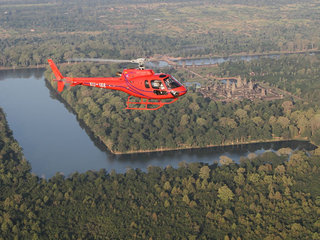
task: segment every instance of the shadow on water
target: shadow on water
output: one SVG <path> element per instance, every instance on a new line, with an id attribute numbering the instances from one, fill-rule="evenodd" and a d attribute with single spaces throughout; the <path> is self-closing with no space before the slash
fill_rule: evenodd
<path id="1" fill-rule="evenodd" d="M 129 161 L 127 160 L 136 161 L 147 162 L 151 159 L 160 158 L 168 158 L 175 159 L 179 158 L 183 162 L 183 156 L 192 156 L 197 159 L 201 160 L 208 159 L 215 160 L 219 160 L 219 156 L 225 155 L 231 157 L 235 162 L 239 162 L 240 157 L 246 157 L 250 153 L 255 153 L 259 154 L 268 151 L 276 151 L 282 148 L 290 148 L 294 150 L 301 150 L 312 151 L 317 147 L 306 141 L 299 141 L 293 140 L 291 141 L 270 142 L 262 143 L 256 143 L 236 145 L 201 148 L 189 149 L 158 152 L 143 153 L 127 154 L 116 156 L 117 161 Z M 185 160 L 190 160 L 189 158 Z M 206 160 L 203 162 L 207 162 Z"/>

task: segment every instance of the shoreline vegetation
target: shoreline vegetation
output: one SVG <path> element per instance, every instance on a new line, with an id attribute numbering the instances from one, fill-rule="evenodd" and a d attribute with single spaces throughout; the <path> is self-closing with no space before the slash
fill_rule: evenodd
<path id="1" fill-rule="evenodd" d="M 24 66 L 10 67 L 6 67 L 0 66 L 0 71 L 11 70 L 32 69 L 44 69 L 48 66 L 45 64 L 40 64 L 42 65 L 34 66 L 34 65 L 23 67 Z"/>
<path id="2" fill-rule="evenodd" d="M 276 138 L 278 139 L 264 140 L 255 140 L 243 142 L 233 143 L 228 143 L 217 145 L 197 146 L 190 146 L 174 148 L 162 148 L 151 150 L 129 151 L 122 153 L 124 152 L 112 152 L 108 149 L 112 154 L 119 155 L 124 155 L 137 154 L 146 153 L 167 152 L 179 151 L 188 150 L 197 150 L 223 147 L 238 146 L 242 146 L 261 143 L 261 144 L 266 143 L 272 143 L 292 141 L 304 141 L 316 146 L 316 147 L 320 147 L 310 141 L 306 139 L 301 138 L 285 139 L 280 139 Z"/>

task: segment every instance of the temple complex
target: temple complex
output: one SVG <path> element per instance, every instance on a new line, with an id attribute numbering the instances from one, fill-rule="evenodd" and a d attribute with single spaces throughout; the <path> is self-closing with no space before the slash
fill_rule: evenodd
<path id="1" fill-rule="evenodd" d="M 278 93 L 272 88 L 263 87 L 262 85 L 257 82 L 253 82 L 252 80 L 248 81 L 244 78 L 243 80 L 240 76 L 236 77 L 214 78 L 213 81 L 209 81 L 207 85 L 198 89 L 199 92 L 204 96 L 216 101 L 220 101 L 229 102 L 235 100 L 251 99 L 252 101 L 257 99 L 268 100 L 282 99 L 284 96 Z"/>

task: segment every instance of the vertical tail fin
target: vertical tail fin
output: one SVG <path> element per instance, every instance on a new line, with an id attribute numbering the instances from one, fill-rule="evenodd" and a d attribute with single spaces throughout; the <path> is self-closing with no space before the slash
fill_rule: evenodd
<path id="1" fill-rule="evenodd" d="M 56 78 L 58 86 L 58 91 L 61 92 L 62 92 L 63 88 L 64 88 L 65 82 L 63 80 L 64 78 L 53 61 L 52 59 L 48 59 L 48 62 Z"/>
<path id="2" fill-rule="evenodd" d="M 56 78 L 56 80 L 60 80 L 64 78 L 53 61 L 52 59 L 48 59 L 48 62 Z"/>

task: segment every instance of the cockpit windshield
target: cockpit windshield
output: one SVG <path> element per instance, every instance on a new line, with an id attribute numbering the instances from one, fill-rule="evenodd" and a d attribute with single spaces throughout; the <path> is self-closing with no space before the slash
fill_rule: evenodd
<path id="1" fill-rule="evenodd" d="M 165 77 L 164 81 L 168 89 L 173 89 L 181 86 L 181 84 L 175 79 L 171 76 L 166 78 Z"/>

